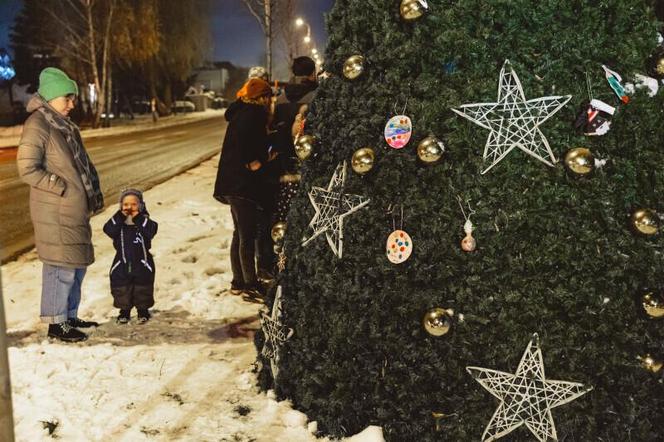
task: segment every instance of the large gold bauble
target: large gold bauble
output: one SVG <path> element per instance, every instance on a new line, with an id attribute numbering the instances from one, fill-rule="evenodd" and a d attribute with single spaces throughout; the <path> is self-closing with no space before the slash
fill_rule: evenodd
<path id="1" fill-rule="evenodd" d="M 439 337 L 445 335 L 450 331 L 452 325 L 453 309 L 434 308 L 426 312 L 423 319 L 423 326 L 426 332 L 433 336 Z"/>
<path id="2" fill-rule="evenodd" d="M 313 152 L 316 141 L 316 137 L 312 135 L 303 135 L 298 137 L 294 144 L 295 152 L 297 156 L 300 160 L 306 160 Z"/>
<path id="3" fill-rule="evenodd" d="M 565 156 L 564 162 L 568 170 L 578 175 L 586 175 L 592 172 L 595 166 L 594 158 L 590 150 L 586 148 L 580 147 L 578 148 L 574 148 L 568 151 Z"/>
<path id="4" fill-rule="evenodd" d="M 363 175 L 369 172 L 373 168 L 375 160 L 375 154 L 372 148 L 368 147 L 364 147 L 366 148 L 361 148 L 355 151 L 352 157 L 351 164 L 353 170 L 358 174 Z"/>
<path id="5" fill-rule="evenodd" d="M 271 233 L 271 237 L 274 243 L 278 244 L 283 242 L 286 233 L 287 227 L 287 223 L 284 221 L 278 221 L 272 226 Z"/>
<path id="6" fill-rule="evenodd" d="M 650 318 L 657 319 L 664 318 L 664 300 L 662 297 L 655 294 L 650 291 L 642 296 L 641 300 L 643 309 Z"/>
<path id="7" fill-rule="evenodd" d="M 348 79 L 353 80 L 359 77 L 364 71 L 364 57 L 361 55 L 353 55 L 346 60 L 343 66 L 343 75 Z"/>
<path id="8" fill-rule="evenodd" d="M 413 21 L 418 19 L 422 17 L 428 10 L 428 5 L 426 0 L 402 0 L 400 6 L 400 11 L 401 17 L 407 21 Z"/>
<path id="9" fill-rule="evenodd" d="M 438 162 L 442 157 L 444 153 L 445 148 L 442 142 L 433 136 L 429 136 L 424 139 L 418 144 L 417 151 L 418 158 L 425 164 L 434 164 Z"/>
<path id="10" fill-rule="evenodd" d="M 634 211 L 631 217 L 631 222 L 634 229 L 641 234 L 650 236 L 658 233 L 659 227 L 659 218 L 656 212 L 651 209 L 639 209 Z"/>
<path id="11" fill-rule="evenodd" d="M 653 55 L 649 61 L 649 71 L 650 75 L 658 79 L 664 79 L 664 49 L 660 48 L 654 55 Z"/>
<path id="12" fill-rule="evenodd" d="M 664 367 L 664 363 L 660 360 L 653 357 L 649 354 L 644 355 L 646 356 L 641 357 L 637 357 L 641 362 L 641 367 L 653 373 L 657 373 Z"/>

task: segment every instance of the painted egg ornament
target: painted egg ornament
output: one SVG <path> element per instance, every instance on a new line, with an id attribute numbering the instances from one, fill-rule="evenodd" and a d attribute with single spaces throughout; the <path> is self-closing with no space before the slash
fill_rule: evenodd
<path id="1" fill-rule="evenodd" d="M 413 249 L 413 243 L 411 238 L 408 233 L 402 230 L 396 230 L 390 234 L 387 240 L 386 247 L 386 253 L 389 261 L 394 264 L 399 264 L 404 262 L 411 256 Z"/>
<path id="2" fill-rule="evenodd" d="M 385 127 L 384 136 L 386 141 L 389 146 L 395 149 L 401 149 L 409 142 L 412 132 L 412 123 L 410 117 L 403 115 L 398 115 L 389 119 Z"/>

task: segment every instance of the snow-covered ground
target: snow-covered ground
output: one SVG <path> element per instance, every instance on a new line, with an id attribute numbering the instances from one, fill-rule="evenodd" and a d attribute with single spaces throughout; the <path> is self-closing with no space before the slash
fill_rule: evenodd
<path id="1" fill-rule="evenodd" d="M 33 251 L 2 267 L 2 281 L 10 344 L 9 353 L 17 440 L 34 442 L 56 438 L 66 441 L 184 441 L 289 442 L 323 440 L 314 437 L 315 425 L 286 402 L 279 402 L 255 388 L 253 332 L 260 327 L 256 316 L 261 306 L 247 303 L 227 292 L 231 278 L 229 256 L 232 222 L 228 208 L 211 197 L 218 157 L 146 192 L 146 203 L 153 219 L 159 223 L 159 231 L 153 243 L 157 272 L 154 315 L 149 323 L 140 326 L 133 316 L 129 325 L 117 325 L 107 275 L 114 252 L 111 242 L 100 229 L 117 208 L 113 206 L 94 218 L 92 224 L 97 261 L 89 267 L 84 283 L 80 317 L 102 323 L 84 344 L 51 343 L 45 338 L 46 326 L 39 323 L 41 265 Z M 382 441 L 380 428 L 370 427 L 349 442 Z"/>
<path id="2" fill-rule="evenodd" d="M 103 136 L 117 135 L 178 125 L 194 121 L 223 116 L 226 109 L 209 109 L 199 112 L 192 112 L 184 114 L 176 114 L 164 117 L 160 117 L 156 123 L 152 121 L 151 115 L 137 115 L 134 120 L 113 121 L 114 126 L 109 128 L 85 129 L 80 132 L 84 140 Z M 23 125 L 4 127 L 0 125 L 0 148 L 16 146 L 19 142 L 23 128 Z"/>

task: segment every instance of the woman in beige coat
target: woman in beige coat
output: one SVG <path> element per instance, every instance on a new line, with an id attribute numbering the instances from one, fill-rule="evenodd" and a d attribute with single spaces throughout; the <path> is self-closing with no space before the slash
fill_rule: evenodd
<path id="1" fill-rule="evenodd" d="M 84 341 L 88 336 L 77 328 L 97 326 L 97 323 L 79 319 L 77 314 L 81 296 L 81 285 L 88 265 L 94 263 L 94 253 L 91 238 L 90 216 L 104 207 L 97 172 L 84 148 L 78 127 L 68 119 L 69 112 L 74 108 L 78 92 L 77 84 L 62 71 L 55 68 L 46 68 L 40 74 L 38 91 L 28 104 L 27 109 L 31 114 L 25 123 L 17 157 L 19 175 L 23 181 L 30 185 L 30 209 L 38 255 L 43 264 L 42 279 L 41 320 L 49 324 L 48 336 L 68 342 Z"/>

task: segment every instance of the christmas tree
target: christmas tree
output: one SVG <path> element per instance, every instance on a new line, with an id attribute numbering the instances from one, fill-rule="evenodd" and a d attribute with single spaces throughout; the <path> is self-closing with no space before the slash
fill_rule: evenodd
<path id="1" fill-rule="evenodd" d="M 664 276 L 664 241 L 658 227 L 664 208 L 664 94 L 642 86 L 648 58 L 657 48 L 657 24 L 651 2 L 634 0 L 464 0 L 338 0 L 327 19 L 330 37 L 325 58 L 330 77 L 323 81 L 304 128 L 313 151 L 303 162 L 302 181 L 288 218 L 277 303 L 263 320 L 268 341 L 259 338 L 262 383 L 317 421 L 321 431 L 338 437 L 355 433 L 370 425 L 381 425 L 387 441 L 549 440 L 664 441 Z"/>

